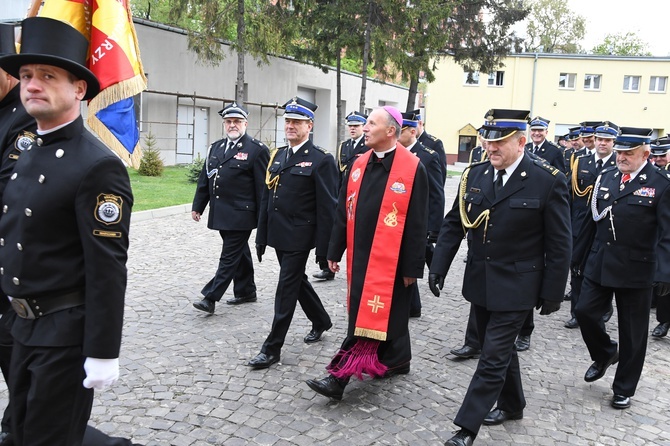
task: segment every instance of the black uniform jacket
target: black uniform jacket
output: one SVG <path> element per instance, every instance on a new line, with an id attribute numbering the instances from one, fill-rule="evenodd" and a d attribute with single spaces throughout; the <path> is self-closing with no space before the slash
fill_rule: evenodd
<path id="1" fill-rule="evenodd" d="M 592 218 L 592 213 L 590 207 L 590 201 L 592 192 L 582 197 L 578 196 L 572 185 L 572 178 L 570 178 L 571 196 L 571 209 L 572 231 L 573 237 L 577 237 L 585 220 Z M 570 174 L 576 175 L 576 185 L 579 190 L 583 191 L 587 188 L 595 183 L 597 176 L 596 163 L 597 159 L 595 155 L 579 157 L 576 171 Z M 616 153 L 613 153 L 608 160 L 603 166 L 602 170 L 608 167 L 616 167 Z"/>
<path id="2" fill-rule="evenodd" d="M 4 194 L 3 216 L 0 220 L 0 281 L 3 291 L 14 298 L 53 297 L 80 290 L 85 297 L 85 305 L 56 312 L 34 320 L 16 318 L 12 330 L 13 337 L 24 345 L 53 347 L 82 345 L 82 354 L 87 357 L 104 358 L 118 358 L 120 348 L 127 274 L 126 267 L 130 216 L 133 200 L 127 171 L 120 159 L 84 128 L 82 118 L 78 117 L 75 121 L 56 131 L 36 138 L 35 143 L 24 151 L 18 161 Z"/>
<path id="3" fill-rule="evenodd" d="M 568 170 L 566 167 L 563 152 L 558 146 L 545 139 L 536 155 L 543 159 L 548 163 L 556 168 L 565 174 Z M 532 153 L 533 151 L 534 144 L 532 141 L 526 144 L 525 148 Z"/>
<path id="4" fill-rule="evenodd" d="M 412 147 L 410 151 L 417 156 L 426 170 L 428 181 L 428 189 L 429 193 L 428 204 L 429 213 L 428 214 L 428 231 L 438 233 L 444 216 L 445 199 L 444 194 L 444 186 L 442 182 L 442 171 L 438 154 L 434 151 L 427 148 L 417 141 Z"/>
<path id="5" fill-rule="evenodd" d="M 228 140 L 224 139 L 214 142 L 210 148 L 197 184 L 192 210 L 202 213 L 209 202 L 210 210 L 208 220 L 208 228 L 216 230 L 251 230 L 257 227 L 260 206 L 265 189 L 265 173 L 269 158 L 269 150 L 263 143 L 245 134 L 240 139 L 235 146 L 224 155 Z"/>
<path id="6" fill-rule="evenodd" d="M 401 243 L 388 328 L 388 339 L 395 339 L 407 333 L 411 291 L 412 287 L 404 287 L 403 277 L 423 278 L 425 257 L 428 187 L 425 167 L 419 162 L 414 180 Z M 386 155 L 380 163 L 374 163 L 374 155 L 370 157 L 360 188 L 354 225 L 353 268 L 350 286 L 350 309 L 348 335 L 353 335 L 356 318 L 365 279 L 380 208 L 392 164 L 396 154 L 395 151 Z M 335 220 L 328 251 L 328 259 L 340 262 L 347 247 L 347 227 L 346 206 L 347 192 L 345 184 L 340 191 Z"/>
<path id="7" fill-rule="evenodd" d="M 14 168 L 14 165 L 20 154 L 31 144 L 34 137 L 36 126 L 34 118 L 28 115 L 20 99 L 20 86 L 16 85 L 0 102 L 0 199 Z"/>
<path id="8" fill-rule="evenodd" d="M 470 230 L 472 241 L 469 246 L 462 293 L 468 301 L 492 311 L 519 311 L 533 308 L 540 299 L 562 301 L 569 267 L 572 241 L 570 227 L 567 179 L 562 173 L 540 160 L 535 160 L 525 153 L 522 160 L 496 198 L 494 198 L 494 169 L 488 161 L 473 165 L 469 171 L 464 195 L 466 212 L 470 221 L 474 221 L 485 209 L 490 211 L 489 220 Z M 452 208 L 445 217 L 437 243 L 430 271 L 445 276 L 464 236 L 464 231 L 461 222 L 457 197 Z"/>
<path id="9" fill-rule="evenodd" d="M 355 140 L 349 139 L 341 143 L 338 150 L 337 159 L 340 172 L 340 186 L 344 185 L 344 182 L 346 175 L 354 161 L 370 149 L 365 144 L 365 139 L 363 135 L 356 145 L 354 144 Z"/>
<path id="10" fill-rule="evenodd" d="M 588 223 L 595 227 L 595 235 L 588 254 L 584 275 L 590 279 L 606 287 L 621 288 L 641 288 L 650 287 L 653 282 L 670 282 L 670 173 L 647 163 L 637 176 L 626 184 L 625 188 L 620 192 L 621 174 L 617 168 L 611 168 L 602 171 L 599 187 L 596 191 L 597 210 L 600 214 L 606 207 L 611 205 L 612 220 L 608 214 L 597 223 L 591 218 Z M 590 230 L 586 229 L 580 232 L 580 237 L 588 237 Z"/>
<path id="11" fill-rule="evenodd" d="M 443 186 L 446 181 L 447 171 L 447 162 L 446 153 L 442 141 L 434 136 L 430 135 L 425 131 L 418 137 L 418 141 L 426 147 L 434 151 L 439 155 L 442 172 L 442 180 Z"/>
<path id="12" fill-rule="evenodd" d="M 268 168 L 271 180 L 278 177 L 276 186 L 265 190 L 257 234 L 256 243 L 271 246 L 278 250 L 287 251 L 308 251 L 316 247 L 316 256 L 326 256 L 336 203 L 339 183 L 337 169 L 333 156 L 308 141 L 286 161 L 287 146 L 278 149 Z"/>

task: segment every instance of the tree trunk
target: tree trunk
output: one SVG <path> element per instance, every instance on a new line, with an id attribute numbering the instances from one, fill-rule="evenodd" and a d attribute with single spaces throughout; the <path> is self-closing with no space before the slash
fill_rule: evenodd
<path id="1" fill-rule="evenodd" d="M 367 69 L 369 61 L 370 48 L 371 44 L 371 27 L 372 15 L 374 6 L 373 1 L 369 1 L 369 10 L 364 37 L 364 45 L 362 61 L 362 67 L 361 74 L 362 78 L 361 91 L 359 105 L 359 113 L 365 113 L 365 103 L 367 83 Z"/>
<path id="2" fill-rule="evenodd" d="M 406 108 L 406 112 L 409 112 L 415 109 L 416 97 L 418 92 L 419 76 L 419 71 L 410 74 L 410 81 L 408 94 L 408 98 Z"/>
<path id="3" fill-rule="evenodd" d="M 238 61 L 237 70 L 237 81 L 235 95 L 235 99 L 237 103 L 242 104 L 244 103 L 244 91 L 245 69 L 245 55 L 246 51 L 245 32 L 245 20 L 244 16 L 245 12 L 245 0 L 238 0 L 237 17 L 237 57 Z"/>
<path id="4" fill-rule="evenodd" d="M 343 124 L 344 114 L 346 111 L 342 109 L 342 102 L 341 98 L 342 96 L 341 73 L 341 49 L 337 49 L 336 64 L 336 84 L 337 118 L 336 122 L 337 128 L 337 138 L 338 144 L 344 140 L 344 128 Z"/>

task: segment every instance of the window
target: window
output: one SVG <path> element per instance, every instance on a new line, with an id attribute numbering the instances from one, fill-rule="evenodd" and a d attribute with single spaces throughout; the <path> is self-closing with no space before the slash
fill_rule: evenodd
<path id="1" fill-rule="evenodd" d="M 641 77 L 639 76 L 630 76 L 626 75 L 628 76 L 624 76 L 623 89 L 623 91 L 628 92 L 639 92 L 640 81 Z"/>
<path id="2" fill-rule="evenodd" d="M 464 74 L 464 84 L 467 85 L 479 85 L 479 72 L 477 71 L 465 71 Z"/>
<path id="3" fill-rule="evenodd" d="M 601 82 L 601 78 L 602 76 L 598 74 L 586 74 L 584 80 L 584 90 L 600 90 Z"/>
<path id="4" fill-rule="evenodd" d="M 503 86 L 504 84 L 504 71 L 494 71 L 496 72 L 489 73 L 488 84 L 490 86 Z"/>
<path id="5" fill-rule="evenodd" d="M 649 92 L 662 93 L 666 92 L 666 87 L 668 78 L 667 76 L 650 76 Z"/>
<path id="6" fill-rule="evenodd" d="M 566 89 L 574 89 L 575 87 L 576 73 L 560 73 L 559 80 L 559 88 Z"/>

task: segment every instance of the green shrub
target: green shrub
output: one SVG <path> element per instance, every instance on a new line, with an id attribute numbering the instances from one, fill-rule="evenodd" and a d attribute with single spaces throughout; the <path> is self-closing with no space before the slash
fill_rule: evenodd
<path id="1" fill-rule="evenodd" d="M 160 156 L 160 149 L 158 148 L 155 136 L 150 132 L 144 137 L 144 143 L 143 154 L 138 171 L 139 175 L 157 177 L 162 176 L 164 169 L 164 164 L 162 159 Z"/>
<path id="2" fill-rule="evenodd" d="M 188 171 L 187 172 L 187 178 L 188 182 L 193 183 L 197 183 L 198 179 L 203 167 L 205 160 L 198 154 L 196 159 L 191 163 L 187 166 Z"/>

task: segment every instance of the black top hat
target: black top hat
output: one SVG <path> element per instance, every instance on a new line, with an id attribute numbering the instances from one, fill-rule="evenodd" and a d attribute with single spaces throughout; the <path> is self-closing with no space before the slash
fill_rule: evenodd
<path id="1" fill-rule="evenodd" d="M 0 24 L 0 56 L 3 56 L 11 54 L 16 54 L 16 47 L 15 40 L 14 25 L 10 24 Z"/>
<path id="2" fill-rule="evenodd" d="M 234 102 L 229 105 L 225 107 L 217 113 L 223 118 L 235 118 L 248 119 L 248 111 L 243 107 L 239 105 L 235 102 Z"/>
<path id="3" fill-rule="evenodd" d="M 26 18 L 22 23 L 22 39 L 21 50 L 19 54 L 12 54 L 0 57 L 0 67 L 13 76 L 18 78 L 21 66 L 28 64 L 42 64 L 54 66 L 64 69 L 87 83 L 87 89 L 83 100 L 90 100 L 100 92 L 100 85 L 98 79 L 86 66 L 89 44 L 87 38 L 69 24 L 58 20 L 42 17 Z"/>
<path id="4" fill-rule="evenodd" d="M 483 140 L 488 141 L 498 141 L 506 138 L 519 131 L 526 131 L 528 123 L 529 111 L 525 110 L 497 109 L 491 109 L 485 115 L 485 124 L 479 129 L 479 133 Z"/>
<path id="5" fill-rule="evenodd" d="M 285 110 L 284 115 L 285 118 L 302 120 L 314 120 L 314 113 L 318 107 L 318 106 L 308 101 L 296 96 L 289 100 L 282 106 Z"/>

